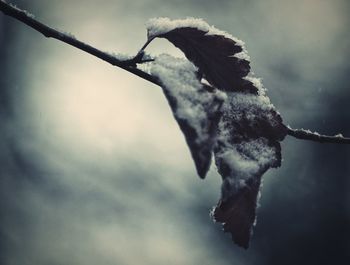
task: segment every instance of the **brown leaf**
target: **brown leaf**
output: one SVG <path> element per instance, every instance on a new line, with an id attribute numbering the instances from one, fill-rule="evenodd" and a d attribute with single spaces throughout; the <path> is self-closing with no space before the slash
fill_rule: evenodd
<path id="1" fill-rule="evenodd" d="M 262 175 L 271 167 L 278 167 L 281 162 L 280 144 L 278 142 L 270 143 L 263 141 L 256 145 L 252 144 L 249 149 L 244 147 L 247 142 L 242 141 L 230 147 L 237 152 L 235 157 L 236 161 L 233 162 L 222 157 L 223 150 L 226 150 L 227 146 L 220 146 L 215 149 L 216 162 L 219 172 L 223 179 L 221 198 L 214 210 L 212 214 L 214 220 L 223 224 L 224 231 L 231 233 L 232 240 L 241 247 L 248 248 L 251 235 L 256 218 L 256 210 L 258 201 L 258 197 Z M 264 152 L 260 150 L 268 150 L 271 157 L 266 157 L 263 159 L 269 159 L 265 162 L 261 162 L 257 156 Z M 259 146 L 265 143 L 268 146 Z"/>
<path id="2" fill-rule="evenodd" d="M 223 228 L 225 232 L 231 233 L 232 239 L 236 244 L 242 247 L 247 249 L 249 246 L 250 237 L 252 233 L 252 227 L 256 219 L 256 215 L 257 199 L 260 187 L 261 175 L 250 179 L 246 184 L 246 186 L 241 189 L 234 195 L 224 201 L 222 200 L 219 201 L 212 214 L 215 221 L 223 223 Z"/>
<path id="3" fill-rule="evenodd" d="M 213 216 L 214 220 L 223 224 L 224 231 L 231 233 L 233 241 L 244 248 L 248 248 L 253 226 L 256 218 L 256 213 L 257 201 L 262 175 L 270 168 L 280 167 L 281 161 L 281 149 L 279 141 L 283 140 L 286 134 L 286 127 L 282 124 L 282 119 L 272 105 L 266 104 L 267 100 L 266 96 L 262 94 L 258 95 L 245 95 L 236 92 L 232 93 L 228 93 L 228 100 L 223 107 L 224 111 L 222 118 L 219 125 L 218 142 L 214 151 L 216 163 L 219 172 L 223 179 L 221 199 L 213 212 Z M 262 87 L 257 87 L 260 93 L 262 93 Z"/>
<path id="4" fill-rule="evenodd" d="M 187 58 L 197 66 L 199 70 L 211 85 L 221 90 L 228 91 L 241 91 L 253 93 L 257 93 L 257 89 L 249 81 L 242 79 L 250 72 L 250 65 L 248 60 L 234 57 L 234 55 L 243 51 L 243 47 L 234 40 L 222 35 L 208 35 L 206 31 L 200 30 L 196 28 L 188 27 L 183 27 L 181 28 L 176 28 L 166 33 L 156 36 L 162 38 L 166 38 L 183 52 Z"/>

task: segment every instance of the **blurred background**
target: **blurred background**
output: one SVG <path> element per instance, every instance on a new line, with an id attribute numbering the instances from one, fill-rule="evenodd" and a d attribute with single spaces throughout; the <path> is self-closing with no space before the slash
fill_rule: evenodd
<path id="1" fill-rule="evenodd" d="M 350 146 L 314 143 L 287 137 L 282 144 L 283 158 L 282 167 L 265 174 L 257 224 L 248 251 L 238 248 L 209 217 L 209 211 L 219 198 L 221 180 L 214 166 L 204 181 L 198 178 L 183 136 L 178 128 L 160 88 L 67 45 L 44 37 L 18 21 L 0 14 L 0 137 L 0 265 L 50 265 L 175 264 L 285 264 L 348 264 L 350 257 Z M 134 54 L 146 39 L 145 22 L 151 17 L 166 16 L 172 18 L 199 17 L 245 41 L 256 75 L 261 77 L 271 99 L 282 115 L 285 122 L 295 128 L 305 128 L 325 134 L 341 133 L 350 137 L 350 114 L 348 106 L 350 99 L 350 33 L 350 3 L 345 0 L 274 1 L 232 0 L 203 1 L 195 0 L 163 1 L 157 0 L 21 0 L 10 1 L 32 13 L 41 21 L 61 30 L 72 33 L 79 39 L 110 52 Z M 172 45 L 163 40 L 156 40 L 147 50 L 153 54 L 166 53 L 182 56 Z"/>

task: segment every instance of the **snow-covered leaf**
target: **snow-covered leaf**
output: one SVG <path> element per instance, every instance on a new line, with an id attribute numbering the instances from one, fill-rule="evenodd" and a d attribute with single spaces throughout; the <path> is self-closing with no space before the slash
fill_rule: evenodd
<path id="1" fill-rule="evenodd" d="M 231 233 L 233 241 L 243 247 L 248 248 L 253 226 L 256 220 L 256 211 L 262 176 L 269 168 L 275 168 L 281 166 L 281 150 L 280 143 L 287 134 L 287 128 L 283 123 L 282 118 L 271 103 L 261 82 L 250 73 L 249 58 L 243 42 L 224 32 L 218 30 L 199 19 L 170 20 L 166 18 L 152 19 L 148 24 L 148 43 L 155 37 L 165 38 L 182 50 L 189 61 L 163 56 L 157 59 L 152 74 L 157 76 L 162 82 L 164 90 L 174 114 L 185 136 L 200 175 L 208 170 L 212 151 L 214 152 L 216 165 L 223 180 L 221 191 L 221 198 L 212 213 L 214 220 L 223 224 L 224 231 Z M 218 92 L 211 93 L 217 89 L 227 96 L 225 101 L 219 101 L 223 96 L 217 97 Z M 205 78 L 211 86 L 210 90 L 198 80 Z"/>
<path id="2" fill-rule="evenodd" d="M 285 137 L 286 133 L 286 128 L 283 124 L 281 118 L 265 94 L 265 92 L 259 80 L 255 78 L 248 78 L 256 87 L 258 91 L 258 95 L 239 93 L 238 92 L 228 93 L 228 98 L 223 108 L 223 116 L 219 124 L 218 131 L 218 142 L 214 151 L 216 163 L 219 172 L 223 179 L 221 198 L 218 204 L 212 213 L 215 221 L 223 223 L 224 230 L 231 233 L 233 241 L 243 247 L 248 248 L 253 225 L 256 219 L 256 209 L 261 180 L 262 175 L 270 168 L 275 168 L 280 166 L 281 162 L 281 149 L 279 141 Z"/>
<path id="3" fill-rule="evenodd" d="M 181 50 L 190 61 L 196 65 L 203 76 L 211 85 L 221 90 L 228 91 L 243 91 L 252 93 L 256 93 L 256 89 L 252 83 L 247 80 L 242 78 L 246 76 L 250 70 L 249 58 L 246 52 L 243 42 L 224 32 L 220 31 L 215 28 L 210 26 L 202 20 L 197 19 L 171 20 L 165 18 L 151 19 L 148 25 L 148 34 L 149 40 L 156 37 L 165 38 Z"/>
<path id="4" fill-rule="evenodd" d="M 200 82 L 197 75 L 197 69 L 193 64 L 186 60 L 173 57 L 169 55 L 159 55 L 152 64 L 150 72 L 161 81 L 163 90 L 171 108 L 174 116 L 185 137 L 187 143 L 196 166 L 197 172 L 200 177 L 204 178 L 210 166 L 212 156 L 213 148 L 216 142 L 217 127 L 221 116 L 221 109 L 225 96 L 222 92 L 216 91 L 211 87 L 201 83 Z"/>

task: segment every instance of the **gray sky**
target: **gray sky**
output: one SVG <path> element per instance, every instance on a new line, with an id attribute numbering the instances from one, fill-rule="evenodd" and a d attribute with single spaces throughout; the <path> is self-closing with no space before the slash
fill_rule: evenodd
<path id="1" fill-rule="evenodd" d="M 1 160 L 0 211 L 0 263 L 5 265 L 80 264 L 262 264 L 341 264 L 350 254 L 350 168 L 350 150 L 348 146 L 324 145 L 287 138 L 282 144 L 283 161 L 280 169 L 272 170 L 265 175 L 256 228 L 249 251 L 241 250 L 210 220 L 208 212 L 220 196 L 220 177 L 213 166 L 205 181 L 198 178 L 183 136 L 174 120 L 160 88 L 82 52 L 53 40 L 46 39 L 26 26 L 0 14 L 0 103 L 1 131 L 0 156 Z M 32 0 L 12 2 L 36 15 L 40 21 L 73 34 L 78 38 L 106 51 L 134 54 L 146 39 L 145 22 L 151 17 L 166 16 L 173 18 L 201 17 L 209 23 L 245 41 L 255 74 L 262 78 L 273 103 L 279 110 L 286 124 L 297 128 L 302 127 L 328 134 L 350 135 L 348 103 L 350 99 L 349 84 L 350 56 L 349 7 L 346 0 L 268 1 L 154 1 Z M 165 52 L 180 56 L 180 52 L 163 40 L 157 40 L 148 48 L 149 52 L 157 54 Z"/>

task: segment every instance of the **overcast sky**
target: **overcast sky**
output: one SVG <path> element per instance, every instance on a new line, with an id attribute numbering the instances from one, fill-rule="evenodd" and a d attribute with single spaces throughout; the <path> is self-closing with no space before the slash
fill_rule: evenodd
<path id="1" fill-rule="evenodd" d="M 187 146 L 160 88 L 67 45 L 46 38 L 17 21 L 0 14 L 0 115 L 1 121 L 0 140 L 0 263 L 6 265 L 27 265 L 166 264 L 215 264 L 220 265 L 239 264 L 342 264 L 350 258 L 350 146 L 311 143 L 287 137 L 282 144 L 283 166 L 265 174 L 257 225 L 248 251 L 240 249 L 210 220 L 209 211 L 219 198 L 221 179 L 213 166 L 204 182 L 198 178 Z M 110 52 L 135 54 L 146 39 L 145 24 L 149 18 L 163 16 L 172 18 L 201 17 L 209 23 L 245 41 L 255 74 L 261 77 L 271 99 L 286 123 L 296 128 L 306 128 L 328 134 L 342 133 L 350 136 L 350 113 L 348 109 L 350 98 L 350 63 L 349 4 L 345 1 L 310 0 L 306 1 L 254 0 L 216 1 L 182 0 L 177 1 L 135 0 L 31 0 L 11 1 L 34 14 L 40 21 L 74 35 L 79 39 Z M 147 49 L 152 54 L 168 53 L 182 57 L 178 50 L 164 40 L 157 40 Z"/>

